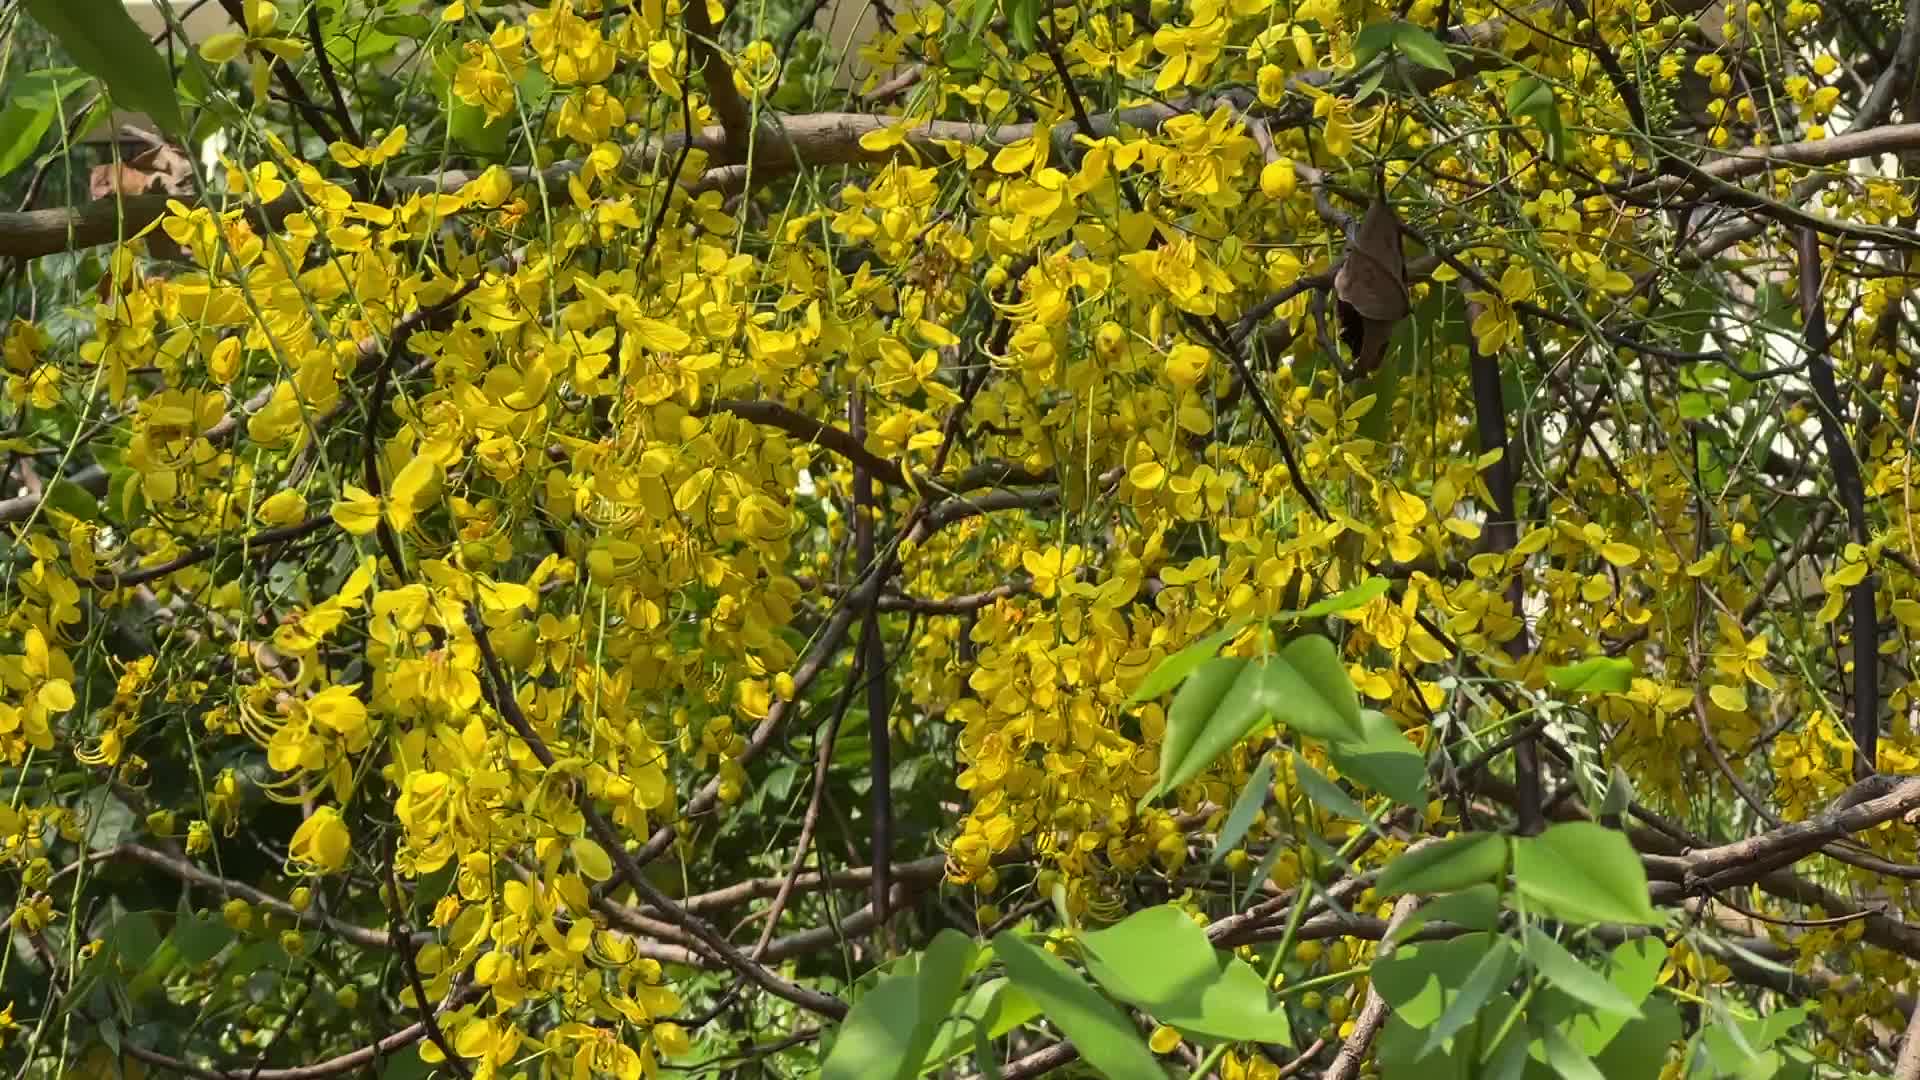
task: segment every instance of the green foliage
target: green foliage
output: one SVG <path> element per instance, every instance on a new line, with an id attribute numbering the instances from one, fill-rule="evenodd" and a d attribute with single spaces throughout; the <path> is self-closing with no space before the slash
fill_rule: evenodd
<path id="1" fill-rule="evenodd" d="M 1515 888 L 1531 909 L 1556 919 L 1577 924 L 1663 925 L 1665 920 L 1654 910 L 1648 897 L 1646 875 L 1637 855 L 1623 834 L 1591 823 L 1566 823 L 1552 826 L 1540 835 L 1516 840 L 1513 861 Z"/>
<path id="2" fill-rule="evenodd" d="M 923 1072 L 939 1032 L 949 1017 L 973 961 L 975 947 L 970 938 L 950 930 L 941 932 L 924 951 L 913 955 L 911 969 L 882 977 L 859 1001 L 837 1032 L 822 1069 L 822 1080 L 906 1080 Z"/>
<path id="3" fill-rule="evenodd" d="M 115 99 L 125 107 L 145 112 L 169 134 L 181 134 L 186 126 L 175 95 L 173 80 L 165 61 L 132 20 L 121 0 L 25 0 L 28 12 L 57 39 L 81 69 L 104 82 Z"/>
<path id="4" fill-rule="evenodd" d="M 1219 657 L 1202 664 L 1181 686 L 1168 711 L 1168 732 L 1162 751 L 1158 785 L 1145 798 L 1149 800 L 1184 784 L 1268 720 L 1277 720 L 1301 734 L 1326 740 L 1359 741 L 1364 738 L 1357 697 L 1332 645 L 1324 638 L 1309 635 L 1292 641 L 1269 657 L 1253 660 Z"/>
<path id="5" fill-rule="evenodd" d="M 1079 942 L 1086 955 L 1088 972 L 1106 992 L 1184 1033 L 1216 1039 L 1292 1044 L 1286 1012 L 1270 1002 L 1265 982 L 1246 962 L 1213 948 L 1202 929 L 1189 914 L 1172 905 L 1139 910 L 1115 926 L 1083 935 Z"/>
<path id="6" fill-rule="evenodd" d="M 72 93 L 87 82 L 77 69 L 61 68 L 30 73 L 20 78 L 15 86 L 11 87 L 0 110 L 0 174 L 11 172 L 34 156 L 45 134 L 62 113 L 62 107 Z"/>
<path id="7" fill-rule="evenodd" d="M 1393 21 L 1372 24 L 1362 29 L 1355 39 L 1355 64 L 1361 66 L 1379 53 L 1390 50 L 1397 51 L 1422 66 L 1450 74 L 1453 70 L 1446 48 L 1426 29 L 1404 21 Z"/>
<path id="8" fill-rule="evenodd" d="M 1384 894 L 1453 892 L 1479 884 L 1503 879 L 1508 861 L 1508 840 L 1491 834 L 1469 833 L 1436 842 L 1418 850 L 1410 851 L 1393 861 L 1380 875 L 1376 888 Z"/>
<path id="9" fill-rule="evenodd" d="M 1556 687 L 1566 691 L 1592 693 L 1626 692 L 1630 687 L 1635 666 L 1629 661 L 1608 657 L 1593 657 L 1574 664 L 1554 667 L 1548 670 L 1549 681 Z"/>
<path id="10" fill-rule="evenodd" d="M 1057 956 L 1024 940 L 1009 930 L 994 937 L 994 951 L 1006 967 L 1011 981 L 1041 1007 L 1042 1013 L 1073 1042 L 1087 1062 L 1110 1080 L 1165 1080 L 1166 1076 L 1122 1010 L 1106 999 Z"/>

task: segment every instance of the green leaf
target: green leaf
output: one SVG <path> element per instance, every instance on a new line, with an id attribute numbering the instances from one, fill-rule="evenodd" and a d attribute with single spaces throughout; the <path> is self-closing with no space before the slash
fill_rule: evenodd
<path id="1" fill-rule="evenodd" d="M 1277 719 L 1295 732 L 1330 742 L 1364 742 L 1368 737 L 1356 690 L 1334 644 L 1325 637 L 1314 635 L 1293 640 L 1264 664 L 1264 684 L 1270 707 Z"/>
<path id="2" fill-rule="evenodd" d="M 1219 835 L 1207 865 L 1213 866 L 1228 852 L 1237 847 L 1256 816 L 1265 805 L 1272 788 L 1274 771 L 1271 759 L 1264 757 L 1237 799 Z"/>
<path id="3" fill-rule="evenodd" d="M 1378 54 L 1392 47 L 1394 42 L 1393 22 L 1376 22 L 1363 27 L 1353 39 L 1354 65 L 1356 70 L 1363 67 Z"/>
<path id="4" fill-rule="evenodd" d="M 1670 1045 L 1683 1036 L 1683 1024 L 1677 1007 L 1664 997 L 1645 1000 L 1643 1007 L 1644 1018 L 1624 1024 L 1618 1036 L 1607 1043 L 1606 1048 L 1595 1056 L 1594 1064 L 1608 1080 L 1656 1080 L 1663 1075 Z"/>
<path id="5" fill-rule="evenodd" d="M 1354 40 L 1355 68 L 1363 66 L 1377 54 L 1391 48 L 1398 50 L 1416 63 L 1429 68 L 1451 74 L 1453 70 L 1444 45 L 1425 29 L 1403 21 L 1389 21 L 1371 24 L 1360 31 Z"/>
<path id="6" fill-rule="evenodd" d="M 34 72 L 19 77 L 8 86 L 4 108 L 0 108 L 0 174 L 10 173 L 32 157 L 46 132 L 60 114 L 62 101 L 90 80 L 76 68 L 58 68 Z"/>
<path id="7" fill-rule="evenodd" d="M 1184 682 L 1168 709 L 1167 727 L 1162 741 L 1159 780 L 1142 802 L 1147 802 L 1175 786 L 1172 779 L 1188 756 L 1201 733 L 1221 710 L 1223 704 L 1235 690 L 1244 673 L 1251 669 L 1249 662 L 1240 658 L 1215 658 L 1203 662 Z"/>
<path id="8" fill-rule="evenodd" d="M 1517 890 L 1534 909 L 1561 921 L 1582 925 L 1605 923 L 1658 926 L 1664 922 L 1651 903 L 1644 870 L 1625 834 L 1588 822 L 1555 824 L 1540 835 L 1515 839 L 1514 874 Z"/>
<path id="9" fill-rule="evenodd" d="M 139 971 L 164 941 L 153 914 L 143 911 L 124 914 L 108 928 L 104 938 L 106 945 L 114 950 L 119 966 L 126 970 Z"/>
<path id="10" fill-rule="evenodd" d="M 1371 789 L 1385 794 L 1401 805 L 1425 808 L 1427 761 L 1420 750 L 1399 729 L 1390 716 L 1375 710 L 1361 710 L 1363 740 L 1329 743 L 1328 750 L 1334 765 L 1344 774 Z"/>
<path id="11" fill-rule="evenodd" d="M 47 487 L 43 499 L 45 509 L 60 510 L 84 521 L 99 520 L 99 506 L 97 498 L 83 487 L 64 479 L 58 479 Z"/>
<path id="12" fill-rule="evenodd" d="M 114 848 L 136 829 L 134 813 L 105 787 L 100 787 L 82 797 L 81 803 L 85 814 L 85 823 L 82 827 L 85 840 L 90 850 L 98 852 Z"/>
<path id="13" fill-rule="evenodd" d="M 1272 717 L 1300 733 L 1328 741 L 1359 741 L 1365 738 L 1357 694 L 1333 645 L 1322 636 L 1297 638 L 1275 654 L 1259 660 L 1216 658 L 1201 665 L 1182 687 L 1169 709 L 1167 732 L 1162 745 L 1158 783 L 1142 800 L 1142 805 L 1187 782 Z"/>
<path id="14" fill-rule="evenodd" d="M 1500 913 L 1498 889 L 1494 885 L 1484 883 L 1437 897 L 1419 908 L 1397 929 L 1392 940 L 1395 944 L 1409 940 L 1423 927 L 1432 923 L 1451 923 L 1471 930 L 1490 931 L 1497 927 Z"/>
<path id="15" fill-rule="evenodd" d="M 1571 1042 L 1565 1034 L 1555 1027 L 1548 1027 L 1543 1034 L 1548 1063 L 1558 1075 L 1566 1080 L 1607 1080 L 1607 1076 L 1596 1067 L 1590 1058 Z"/>
<path id="16" fill-rule="evenodd" d="M 1617 816 L 1625 813 L 1632 804 L 1634 793 L 1631 778 L 1622 766 L 1616 764 L 1610 776 L 1609 783 L 1602 799 L 1600 814 L 1604 816 Z"/>
<path id="17" fill-rule="evenodd" d="M 1008 15 L 1009 27 L 1015 44 L 1025 53 L 1032 53 L 1037 47 L 1037 35 L 1041 5 L 1041 0 L 1008 0 Z"/>
<path id="18" fill-rule="evenodd" d="M 1320 600 L 1304 609 L 1279 612 L 1272 617 L 1274 621 L 1295 621 L 1317 619 L 1353 610 L 1366 605 L 1386 593 L 1390 587 L 1390 582 L 1384 577 L 1374 576 L 1351 588 Z"/>
<path id="19" fill-rule="evenodd" d="M 889 1078 L 903 1080 L 918 1075 L 971 967 L 975 946 L 969 937 L 950 929 L 941 931 L 923 952 L 902 960 L 918 960 L 917 965 L 901 963 L 895 973 L 882 977 L 855 1005 L 842 1025 L 822 1070 L 822 1078 Z"/>
<path id="20" fill-rule="evenodd" d="M 940 1067 L 973 1046 L 974 1031 L 990 1039 L 996 1039 L 1039 1016 L 1040 1006 L 1003 976 L 986 981 L 970 991 L 938 1031 L 920 1070 L 922 1074 Z"/>
<path id="21" fill-rule="evenodd" d="M 1739 1016 L 1720 1006 L 1698 1034 L 1698 1045 L 1705 1050 L 1704 1058 L 1690 1075 L 1773 1080 L 1785 1062 L 1774 1050 L 1777 1043 L 1807 1018 L 1804 1007 L 1777 1010 L 1758 1017 Z"/>
<path id="22" fill-rule="evenodd" d="M 1533 76 L 1525 76 L 1509 86 L 1506 102 L 1508 112 L 1518 117 L 1529 117 L 1533 119 L 1547 139 L 1549 156 L 1556 162 L 1562 159 L 1564 140 L 1564 126 L 1551 83 Z"/>
<path id="23" fill-rule="evenodd" d="M 197 966 L 213 958 L 233 939 L 234 933 L 221 918 L 210 915 L 197 915 L 177 921 L 172 936 L 184 962 L 190 966 Z"/>
<path id="24" fill-rule="evenodd" d="M 380 1080 L 427 1080 L 434 1072 L 434 1068 L 420 1059 L 417 1046 L 387 1059 L 387 1064 L 380 1075 Z"/>
<path id="25" fill-rule="evenodd" d="M 1270 1001 L 1264 979 L 1242 960 L 1214 948 L 1202 928 L 1178 907 L 1162 905 L 1140 911 L 1112 927 L 1082 936 L 1089 972 L 1112 996 L 1151 1013 L 1160 1022 L 1194 1035 L 1231 1040 L 1253 1040 L 1285 1044 L 1291 1042 L 1286 1012 Z"/>
<path id="26" fill-rule="evenodd" d="M 1288 845 L 1281 843 L 1273 843 L 1254 869 L 1242 894 L 1239 905 L 1243 908 L 1250 904 L 1254 895 L 1260 890 L 1262 884 L 1270 879 L 1273 870 L 1281 855 L 1288 849 Z"/>
<path id="27" fill-rule="evenodd" d="M 1494 938 L 1495 944 L 1481 956 L 1454 996 L 1428 1032 L 1421 1056 L 1431 1052 L 1477 1019 L 1490 997 L 1512 980 L 1518 968 L 1518 959 L 1510 942 L 1504 938 Z"/>
<path id="28" fill-rule="evenodd" d="M 1668 295 L 1673 298 L 1673 307 L 1662 314 L 1660 321 L 1674 330 L 1674 347 L 1687 352 L 1698 351 L 1704 342 L 1713 319 L 1721 307 L 1720 297 L 1696 276 L 1688 275 L 1678 279 Z"/>
<path id="29" fill-rule="evenodd" d="M 1310 800 L 1336 817 L 1372 826 L 1371 817 L 1359 803 L 1354 800 L 1298 753 L 1293 755 L 1295 777 Z"/>
<path id="30" fill-rule="evenodd" d="M 1633 663 L 1628 660 L 1602 656 L 1596 656 L 1570 665 L 1547 668 L 1549 682 L 1556 688 L 1566 691 L 1591 693 L 1624 692 L 1629 689 L 1635 669 Z"/>
<path id="31" fill-rule="evenodd" d="M 423 15 L 415 14 L 391 14 L 374 20 L 373 27 L 383 34 L 399 39 L 423 40 L 430 35 L 434 27 L 433 22 Z"/>
<path id="32" fill-rule="evenodd" d="M 1658 937 L 1647 936 L 1623 942 L 1612 951 L 1610 977 L 1629 999 L 1638 1005 L 1646 1001 L 1658 983 L 1658 977 L 1668 957 L 1668 948 Z"/>
<path id="33" fill-rule="evenodd" d="M 129 15 L 123 0 L 24 0 L 28 12 L 55 37 L 80 68 L 105 82 L 114 100 L 122 106 L 145 113 L 168 134 L 180 137 L 187 128 L 175 96 L 172 76 L 165 61 Z"/>
<path id="34" fill-rule="evenodd" d="M 1503 951 L 1512 958 L 1516 970 L 1519 960 L 1505 940 L 1486 933 L 1474 933 L 1450 940 L 1407 943 L 1396 948 L 1389 956 L 1376 960 L 1369 973 L 1373 984 L 1399 1017 L 1415 1029 L 1426 1029 L 1438 1020 L 1449 1002 L 1455 1000 L 1473 970 L 1490 951 Z"/>
<path id="35" fill-rule="evenodd" d="M 1640 1015 L 1637 1002 L 1631 998 L 1603 973 L 1586 964 L 1535 926 L 1526 929 L 1524 951 L 1528 959 L 1554 989 L 1603 1012 L 1636 1017 Z"/>
<path id="36" fill-rule="evenodd" d="M 1446 47 L 1428 31 L 1411 23 L 1400 22 L 1394 24 L 1393 42 L 1396 48 L 1410 59 L 1422 66 L 1451 75 L 1454 70 L 1448 57 Z"/>
<path id="37" fill-rule="evenodd" d="M 1039 1004 L 1043 1015 L 1063 1032 L 1079 1050 L 1083 1059 L 1107 1080 L 1167 1080 L 1164 1073 L 1128 1018 L 1060 959 L 1024 941 L 1010 930 L 995 936 L 994 947 L 1013 983 Z"/>
<path id="38" fill-rule="evenodd" d="M 967 25 L 967 38 L 977 38 L 991 19 L 997 8 L 996 0 L 973 0 L 973 4 Z"/>
<path id="39" fill-rule="evenodd" d="M 33 155 L 46 131 L 51 126 L 56 110 L 52 105 L 30 106 L 10 100 L 0 112 L 0 174 L 10 173 L 19 167 Z"/>
<path id="40" fill-rule="evenodd" d="M 1650 1007 L 1650 997 L 1668 953 L 1664 945 L 1657 937 L 1649 936 L 1624 942 L 1613 950 L 1609 960 L 1607 976 L 1612 986 L 1639 1011 Z M 1588 1055 L 1599 1055 L 1629 1024 L 1633 1017 L 1622 1013 L 1583 1009 L 1571 994 L 1554 989 L 1540 995 L 1543 1002 L 1559 1002 L 1557 1016 L 1565 1021 L 1565 1029 L 1572 1040 Z M 1555 1011 L 1551 1004 L 1542 1004 L 1536 1011 L 1543 1013 Z"/>
<path id="41" fill-rule="evenodd" d="M 1126 704 L 1130 707 L 1145 701 L 1157 699 L 1181 684 L 1202 665 L 1214 657 L 1246 624 L 1240 622 L 1189 645 L 1164 659 L 1128 698 Z"/>
<path id="42" fill-rule="evenodd" d="M 129 468 L 116 466 L 109 468 L 109 486 L 107 504 L 109 519 L 115 523 L 125 526 L 137 521 L 144 513 L 145 507 L 144 493 L 139 472 Z"/>
<path id="43" fill-rule="evenodd" d="M 447 114 L 448 132 L 452 139 L 466 150 L 484 158 L 494 158 L 505 154 L 512 128 L 512 119 L 504 117 L 496 121 L 489 121 L 485 109 L 450 98 Z"/>
<path id="44" fill-rule="evenodd" d="M 1508 855 L 1507 838 L 1489 833 L 1468 833 L 1398 855 L 1383 871 L 1375 885 L 1376 891 L 1384 895 L 1419 893 L 1451 892 L 1486 883 L 1496 883 L 1505 871 Z"/>
<path id="45" fill-rule="evenodd" d="M 973 1053 L 975 1066 L 983 1080 L 1001 1080 L 1003 1074 L 999 1067 L 996 1054 L 991 1041 L 984 1030 L 976 1028 L 973 1033 Z"/>
<path id="46" fill-rule="evenodd" d="M 1555 107 L 1555 98 L 1552 85 L 1544 80 L 1534 76 L 1524 76 L 1510 85 L 1506 97 L 1506 110 L 1514 115 L 1537 117 L 1542 113 Z"/>

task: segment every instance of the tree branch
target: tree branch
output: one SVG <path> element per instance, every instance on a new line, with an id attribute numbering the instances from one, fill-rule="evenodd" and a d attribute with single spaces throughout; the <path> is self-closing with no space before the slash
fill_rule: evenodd
<path id="1" fill-rule="evenodd" d="M 815 1013 L 837 1020 L 845 1018 L 849 1007 L 839 998 L 787 982 L 738 950 L 702 919 L 682 908 L 646 877 L 618 834 L 594 806 L 583 785 L 576 792 L 575 802 L 596 840 L 608 854 L 623 881 L 670 922 L 691 934 L 739 975 L 772 994 Z M 469 605 L 468 621 L 486 676 L 482 682 L 484 695 L 544 767 L 552 770 L 557 760 L 521 711 L 477 609 Z"/>

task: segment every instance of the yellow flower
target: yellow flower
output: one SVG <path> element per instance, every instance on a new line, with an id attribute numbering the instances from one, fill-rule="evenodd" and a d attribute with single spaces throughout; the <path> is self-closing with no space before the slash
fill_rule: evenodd
<path id="1" fill-rule="evenodd" d="M 333 503 L 330 516 L 342 528 L 353 535 L 362 536 L 373 532 L 379 525 L 381 506 L 379 498 L 355 485 L 347 485 L 345 491 L 347 499 Z"/>
<path id="2" fill-rule="evenodd" d="M 336 141 L 330 144 L 329 152 L 334 161 L 346 168 L 370 168 L 383 164 L 403 150 L 405 146 L 407 128 L 403 125 L 390 130 L 379 142 L 363 147 L 356 147 L 343 141 Z"/>
<path id="3" fill-rule="evenodd" d="M 321 806 L 294 833 L 289 850 L 290 861 L 299 866 L 324 874 L 336 873 L 346 866 L 351 850 L 352 838 L 337 809 L 331 806 Z"/>

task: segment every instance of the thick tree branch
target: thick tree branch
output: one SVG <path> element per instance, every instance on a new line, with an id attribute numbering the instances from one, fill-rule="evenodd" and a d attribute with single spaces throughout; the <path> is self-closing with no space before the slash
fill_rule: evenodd
<path id="1" fill-rule="evenodd" d="M 687 0 L 684 16 L 689 46 L 693 54 L 692 74 L 704 77 L 708 99 L 722 125 L 724 144 L 732 155 L 743 158 L 747 154 L 752 120 L 751 106 L 741 97 L 732 70 L 718 45 L 718 28 L 713 24 L 705 0 Z"/>
<path id="2" fill-rule="evenodd" d="M 1498 357 L 1481 351 L 1471 334 L 1467 339 L 1478 442 L 1481 454 L 1507 449 L 1507 418 Z M 1484 550 L 1505 556 L 1518 541 L 1518 524 L 1515 468 L 1503 454 L 1487 471 L 1487 482 L 1495 503 L 1493 516 L 1486 526 L 1482 541 Z M 1545 827 L 1542 815 L 1543 780 L 1536 738 L 1522 735 L 1514 746 L 1516 786 L 1518 790 L 1517 827 L 1522 835 L 1535 835 Z M 1506 642 L 1507 653 L 1517 664 L 1530 651 L 1525 621 L 1523 579 L 1519 573 L 1510 573 L 1505 595 L 1521 628 Z M 1470 318 L 1479 313 L 1470 305 Z"/>
<path id="3" fill-rule="evenodd" d="M 1864 549 L 1871 540 L 1861 468 L 1845 429 L 1845 409 L 1834 377 L 1822 286 L 1824 279 L 1818 239 L 1810 229 L 1797 233 L 1798 291 L 1810 379 L 1818 405 L 1820 431 L 1834 476 L 1835 492 L 1846 513 L 1853 541 Z M 1855 775 L 1867 776 L 1876 771 L 1879 728 L 1878 646 L 1879 636 L 1876 612 L 1877 576 L 1870 567 L 1865 577 L 1849 589 L 1851 652 L 1854 670 L 1852 732 L 1856 746 Z"/>
<path id="4" fill-rule="evenodd" d="M 891 791 L 891 733 L 887 667 L 875 595 L 865 604 L 859 646 L 859 664 L 864 670 L 867 689 L 868 730 L 871 754 L 869 766 L 872 883 L 872 904 L 881 926 L 887 923 L 893 826 Z M 853 522 L 857 566 L 863 576 L 876 573 L 874 535 L 879 509 L 875 501 L 870 473 L 857 463 L 852 480 Z M 850 393 L 848 405 L 849 430 L 854 439 L 863 442 L 866 430 L 864 386 L 857 386 Z"/>

